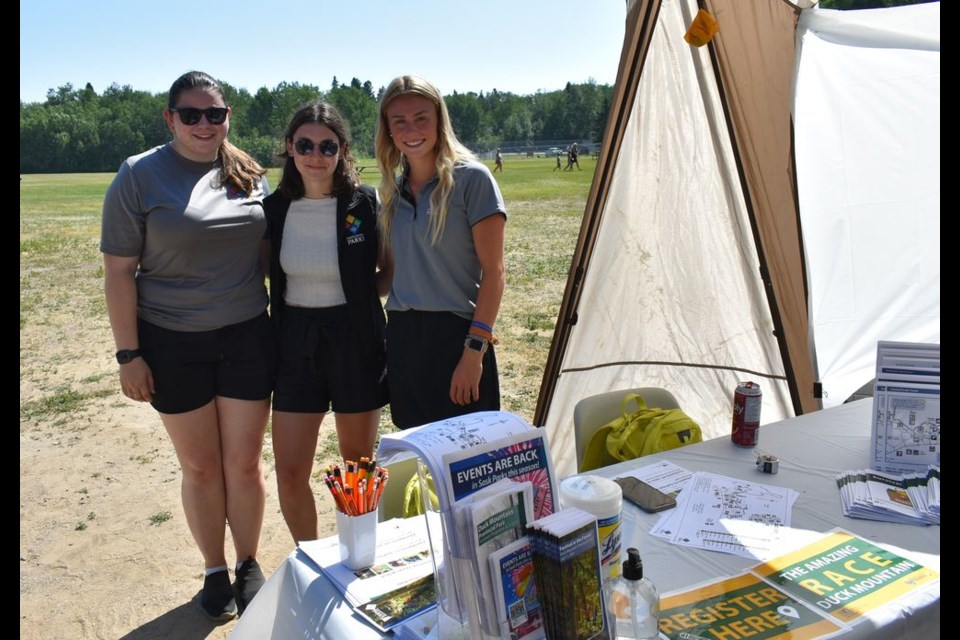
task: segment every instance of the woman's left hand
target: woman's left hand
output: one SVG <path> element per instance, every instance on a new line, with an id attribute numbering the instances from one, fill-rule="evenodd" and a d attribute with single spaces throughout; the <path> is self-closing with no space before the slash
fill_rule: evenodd
<path id="1" fill-rule="evenodd" d="M 483 368 L 483 355 L 479 352 L 471 350 L 465 348 L 460 360 L 452 376 L 449 397 L 454 404 L 464 406 L 479 400 L 479 385 Z"/>

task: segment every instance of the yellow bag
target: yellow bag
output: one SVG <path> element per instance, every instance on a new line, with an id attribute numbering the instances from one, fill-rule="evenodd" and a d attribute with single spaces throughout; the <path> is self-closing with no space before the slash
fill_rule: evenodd
<path id="1" fill-rule="evenodd" d="M 405 488 L 403 508 L 403 517 L 405 518 L 424 513 L 422 493 L 418 474 L 414 474 L 409 480 Z M 433 478 L 427 473 L 427 480 L 430 503 L 434 511 L 439 511 L 439 501 L 436 492 Z"/>
<path id="2" fill-rule="evenodd" d="M 580 467 L 581 472 L 603 466 L 610 457 L 619 462 L 703 441 L 701 427 L 680 409 L 649 408 L 640 394 L 631 393 L 626 395 L 622 402 L 622 415 L 599 429 L 593 436 L 584 452 Z M 627 408 L 630 401 L 635 401 L 638 409 L 628 414 Z"/>

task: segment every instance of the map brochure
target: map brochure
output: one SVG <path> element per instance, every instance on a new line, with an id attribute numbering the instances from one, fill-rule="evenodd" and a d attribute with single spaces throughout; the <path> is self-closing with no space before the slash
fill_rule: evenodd
<path id="1" fill-rule="evenodd" d="M 929 466 L 940 466 L 940 345 L 936 344 L 878 341 L 877 361 L 873 403 L 871 468 L 881 471 L 895 473 L 925 472 Z"/>
<path id="2" fill-rule="evenodd" d="M 849 630 L 846 625 L 830 619 L 808 606 L 806 602 L 748 572 L 716 579 L 662 595 L 659 626 L 661 636 L 674 640 L 715 640 L 719 638 L 761 640 L 811 640 L 815 638 L 830 638 Z"/>
<path id="3" fill-rule="evenodd" d="M 932 479 L 935 487 L 939 485 L 939 467 L 932 467 L 922 474 L 892 474 L 871 470 L 859 470 L 843 472 L 837 476 L 837 483 L 840 490 L 844 515 L 857 518 L 920 525 L 939 524 L 939 498 L 928 489 Z"/>
<path id="4" fill-rule="evenodd" d="M 387 631 L 404 620 L 424 610 L 435 607 L 434 570 L 430 555 L 426 524 L 423 518 L 397 518 L 378 524 L 378 542 L 375 563 L 369 567 L 359 570 L 350 570 L 340 562 L 339 539 L 337 535 L 319 540 L 301 542 L 298 548 L 318 566 L 324 574 L 344 596 L 346 601 L 360 617 L 381 631 Z"/>
<path id="5" fill-rule="evenodd" d="M 490 554 L 489 559 L 491 578 L 493 583 L 500 637 L 521 640 L 538 640 L 545 637 L 542 615 L 534 577 L 533 557 L 530 541 L 526 535 Z"/>
<path id="6" fill-rule="evenodd" d="M 862 621 L 873 611 L 888 607 L 899 598 L 939 581 L 940 576 L 938 572 L 841 529 L 835 529 L 813 542 L 753 567 L 751 571 L 791 596 L 840 623 L 854 625 Z"/>

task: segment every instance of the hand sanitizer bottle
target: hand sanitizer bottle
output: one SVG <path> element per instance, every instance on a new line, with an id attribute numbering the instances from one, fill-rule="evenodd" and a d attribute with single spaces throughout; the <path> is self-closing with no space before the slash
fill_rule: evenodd
<path id="1" fill-rule="evenodd" d="M 615 618 L 615 632 L 614 637 L 618 640 L 655 640 L 660 637 L 658 627 L 660 611 L 660 602 L 659 593 L 652 581 L 643 576 L 643 566 L 638 549 L 632 547 L 627 550 L 627 560 L 623 563 L 621 576 L 614 582 L 610 599 L 611 617 Z"/>

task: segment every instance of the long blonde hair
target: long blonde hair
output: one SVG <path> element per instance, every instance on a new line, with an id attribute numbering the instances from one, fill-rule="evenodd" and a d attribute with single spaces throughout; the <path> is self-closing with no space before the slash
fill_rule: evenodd
<path id="1" fill-rule="evenodd" d="M 453 131 L 447 107 L 438 89 L 423 78 L 408 75 L 398 77 L 392 80 L 382 95 L 380 102 L 378 123 L 375 139 L 376 158 L 382 176 L 379 191 L 381 202 L 379 221 L 382 241 L 389 243 L 391 222 L 400 197 L 397 174 L 405 168 L 405 161 L 391 139 L 386 112 L 388 105 L 396 98 L 407 95 L 416 95 L 430 100 L 436 108 L 438 123 L 438 138 L 435 151 L 436 172 L 438 177 L 438 185 L 431 195 L 430 202 L 431 216 L 430 221 L 431 243 L 435 243 L 442 235 L 454 186 L 453 169 L 459 164 L 475 159 L 475 155 L 459 141 Z"/>

